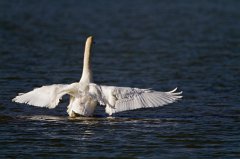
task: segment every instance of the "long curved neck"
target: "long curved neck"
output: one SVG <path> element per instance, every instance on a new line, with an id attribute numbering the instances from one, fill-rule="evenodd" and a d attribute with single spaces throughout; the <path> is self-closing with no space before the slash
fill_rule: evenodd
<path id="1" fill-rule="evenodd" d="M 83 67 L 82 76 L 80 80 L 80 82 L 86 82 L 88 83 L 93 82 L 92 74 L 91 65 L 91 48 L 92 40 L 93 40 L 92 36 L 91 36 L 87 38 L 85 46 L 84 56 Z"/>

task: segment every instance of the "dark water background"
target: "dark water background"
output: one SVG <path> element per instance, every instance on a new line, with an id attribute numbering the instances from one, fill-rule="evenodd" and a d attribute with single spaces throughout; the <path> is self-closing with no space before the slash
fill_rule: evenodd
<path id="1" fill-rule="evenodd" d="M 31 0 L 27 1 L 1 0 L 0 5 L 0 158 L 75 158 L 114 157 L 149 158 L 240 158 L 240 107 L 239 103 L 240 79 L 240 1 L 236 0 L 197 1 L 185 0 L 160 1 L 156 0 L 120 1 L 97 0 L 93 1 L 62 0 L 50 1 L 46 0 L 36 1 Z M 170 90 L 177 86 L 184 91 L 184 99 L 180 102 L 159 108 L 139 110 L 120 113 L 111 118 L 107 118 L 103 108 L 98 108 L 94 118 L 79 118 L 74 120 L 67 118 L 66 107 L 69 101 L 66 96 L 60 106 L 53 110 L 43 109 L 14 103 L 10 100 L 19 92 L 25 92 L 42 85 L 58 83 L 71 83 L 79 80 L 82 68 L 83 49 L 86 37 L 93 34 L 96 43 L 93 49 L 93 68 L 95 82 L 101 84 L 147 88 L 166 91 Z"/>

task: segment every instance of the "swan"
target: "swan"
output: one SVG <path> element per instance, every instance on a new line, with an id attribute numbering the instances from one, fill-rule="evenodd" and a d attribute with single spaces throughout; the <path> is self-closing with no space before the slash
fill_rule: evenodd
<path id="1" fill-rule="evenodd" d="M 177 101 L 182 98 L 182 92 L 176 92 L 177 88 L 167 92 L 156 91 L 151 89 L 144 89 L 127 87 L 107 86 L 103 85 L 99 85 L 93 82 L 91 66 L 91 57 L 90 50 L 92 41 L 92 37 L 88 37 L 86 43 L 85 47 L 83 69 L 82 74 L 81 81 L 70 84 L 56 84 L 47 86 L 43 86 L 26 93 L 21 93 L 11 101 L 19 103 L 24 103 L 35 106 L 42 107 L 46 107 L 51 109 L 56 107 L 59 103 L 60 99 L 66 94 L 70 95 L 70 101 L 68 107 L 67 112 L 70 117 L 76 117 L 77 115 L 86 116 L 92 116 L 96 107 L 98 102 L 101 105 L 105 105 L 105 112 L 111 116 L 112 114 L 120 112 L 129 110 L 133 110 L 143 108 L 149 108 L 163 106 Z"/>

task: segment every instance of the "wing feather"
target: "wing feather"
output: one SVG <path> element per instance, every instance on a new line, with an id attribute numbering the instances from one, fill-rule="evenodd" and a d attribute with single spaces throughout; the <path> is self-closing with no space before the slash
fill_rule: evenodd
<path id="1" fill-rule="evenodd" d="M 35 88 L 35 89 L 31 91 L 26 93 L 22 93 L 17 96 L 13 99 L 12 100 L 13 102 L 29 104 L 30 105 L 41 107 L 46 107 L 51 109 L 56 107 L 58 105 L 59 101 L 63 95 L 69 93 L 70 89 L 69 88 L 70 85 L 58 84 L 53 84 L 55 85 L 43 86 L 39 88 Z"/>
<path id="2" fill-rule="evenodd" d="M 154 103 L 153 102 L 147 95 L 148 94 L 146 94 L 141 95 L 143 96 L 146 102 L 146 106 L 147 105 L 150 107 L 154 107 Z"/>
<path id="3" fill-rule="evenodd" d="M 183 97 L 181 96 L 182 92 L 176 92 L 177 88 L 171 91 L 167 92 L 161 92 L 148 89 L 143 89 L 126 87 L 104 86 L 94 84 L 90 84 L 90 94 L 94 97 L 101 103 L 105 105 L 106 105 L 106 113 L 111 114 L 124 111 L 137 109 L 142 108 L 146 108 L 164 106 L 164 105 L 172 103 Z"/>
<path id="4" fill-rule="evenodd" d="M 139 90 L 141 89 L 131 90 L 130 92 L 123 89 L 125 88 L 121 87 L 117 92 L 123 92 L 125 93 L 120 96 L 124 98 L 118 98 L 116 101 L 114 108 L 109 108 L 112 109 L 112 113 L 115 113 L 123 111 L 132 110 L 142 108 L 146 108 L 163 106 L 174 102 L 181 98 L 183 96 L 178 96 L 183 92 L 179 92 L 175 93 L 176 89 L 171 92 L 160 92 L 149 90 Z M 114 89 L 118 89 L 117 87 Z"/>

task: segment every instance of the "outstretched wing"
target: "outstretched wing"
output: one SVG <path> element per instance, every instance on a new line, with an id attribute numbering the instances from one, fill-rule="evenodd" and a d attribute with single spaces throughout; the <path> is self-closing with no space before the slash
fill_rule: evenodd
<path id="1" fill-rule="evenodd" d="M 102 93 L 102 98 L 105 99 L 106 108 L 106 112 L 111 115 L 111 114 L 124 111 L 137 109 L 142 108 L 158 107 L 161 106 L 172 103 L 176 101 L 181 98 L 183 97 L 179 95 L 183 92 L 176 92 L 177 88 L 171 91 L 167 92 L 160 92 L 148 89 L 144 89 L 125 87 L 102 86 L 101 87 L 100 85 L 100 89 Z"/>
<path id="2" fill-rule="evenodd" d="M 73 85 L 55 84 L 53 85 L 45 86 L 39 87 L 41 88 L 36 88 L 33 90 L 29 92 L 25 93 L 21 93 L 13 99 L 11 100 L 14 102 L 20 103 L 24 103 L 35 106 L 42 107 L 46 107 L 51 109 L 56 107 L 58 104 L 63 95 L 68 94 L 70 93 L 73 87 L 71 86 Z"/>
<path id="3" fill-rule="evenodd" d="M 181 98 L 183 97 L 179 95 L 183 92 L 176 92 L 175 93 L 176 89 L 172 91 L 168 92 L 160 92 L 148 90 L 137 89 L 133 89 L 129 91 L 127 91 L 123 88 L 121 88 L 116 91 L 118 93 L 116 94 L 117 99 L 115 104 L 115 108 L 111 108 L 113 113 L 129 110 L 137 109 L 142 108 L 146 108 L 162 106 L 172 103 Z M 124 94 L 121 93 L 124 92 Z M 119 95 L 119 94 L 120 92 L 120 97 Z"/>

